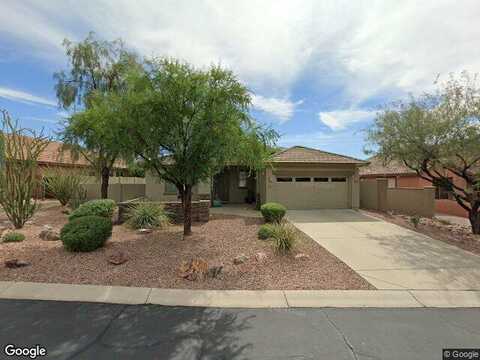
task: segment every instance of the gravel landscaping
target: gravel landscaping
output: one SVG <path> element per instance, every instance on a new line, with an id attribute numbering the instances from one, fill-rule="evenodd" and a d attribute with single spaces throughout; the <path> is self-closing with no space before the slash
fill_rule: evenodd
<path id="1" fill-rule="evenodd" d="M 368 210 L 361 210 L 366 213 L 381 218 L 381 219 L 423 234 L 435 239 L 471 252 L 480 256 L 480 235 L 476 235 L 472 234 L 471 227 L 468 225 L 455 224 L 447 221 L 436 218 L 421 218 L 417 228 L 414 227 L 411 221 L 411 217 L 407 215 L 391 213 L 386 213 Z"/>
<path id="2" fill-rule="evenodd" d="M 181 226 L 172 226 L 165 230 L 157 230 L 150 233 L 140 233 L 123 225 L 114 226 L 112 238 L 108 240 L 105 247 L 89 253 L 70 253 L 64 250 L 61 241 L 40 240 L 39 235 L 47 224 L 58 231 L 67 221 L 67 215 L 63 214 L 61 206 L 53 202 L 43 206 L 30 223 L 20 230 L 27 238 L 21 243 L 0 243 L 0 280 L 9 280 L 58 283 L 115 285 L 146 287 L 206 289 L 375 289 L 370 284 L 342 262 L 303 233 L 298 232 L 299 238 L 293 253 L 286 256 L 274 255 L 269 241 L 257 240 L 257 231 L 263 221 L 259 219 L 224 215 L 212 215 L 209 223 L 193 225 L 193 235 L 183 240 Z M 180 266 L 193 259 L 205 261 L 210 268 L 224 266 L 216 278 L 199 279 L 192 281 L 181 277 Z M 31 263 L 20 268 L 5 268 L 4 263 L 12 258 Z M 6 226 L 6 218 L 0 215 L 0 225 Z M 236 257 L 243 258 L 240 264 L 233 264 Z"/>

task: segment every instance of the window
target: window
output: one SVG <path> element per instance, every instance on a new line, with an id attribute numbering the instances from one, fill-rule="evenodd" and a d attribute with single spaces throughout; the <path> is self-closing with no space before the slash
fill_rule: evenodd
<path id="1" fill-rule="evenodd" d="M 328 182 L 329 180 L 329 178 L 327 177 L 315 177 L 314 180 L 314 182 Z"/>
<path id="2" fill-rule="evenodd" d="M 333 182 L 346 182 L 346 178 L 344 177 L 334 177 L 330 180 Z"/>
<path id="3" fill-rule="evenodd" d="M 291 182 L 293 181 L 292 177 L 276 177 L 277 182 Z"/>
<path id="4" fill-rule="evenodd" d="M 247 179 L 248 175 L 247 171 L 239 171 L 238 174 L 238 187 L 241 188 L 246 188 L 247 186 Z"/>
<path id="5" fill-rule="evenodd" d="M 310 182 L 311 180 L 311 178 L 309 177 L 296 177 L 295 180 L 297 182 Z"/>
<path id="6" fill-rule="evenodd" d="M 452 187 L 450 183 L 448 182 L 453 181 L 453 178 L 447 178 L 449 179 L 439 180 L 433 184 L 435 187 L 435 198 L 438 199 L 452 199 Z"/>
<path id="7" fill-rule="evenodd" d="M 165 194 L 177 194 L 177 189 L 175 185 L 173 183 L 166 181 L 165 184 Z"/>

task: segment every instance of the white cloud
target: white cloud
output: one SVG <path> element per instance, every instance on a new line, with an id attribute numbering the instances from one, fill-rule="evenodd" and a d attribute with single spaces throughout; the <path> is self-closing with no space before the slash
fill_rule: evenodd
<path id="1" fill-rule="evenodd" d="M 0 87 L 0 97 L 3 98 L 14 101 L 18 101 L 20 102 L 37 104 L 51 106 L 57 106 L 57 103 L 51 100 L 22 91 L 3 87 Z"/>
<path id="2" fill-rule="evenodd" d="M 346 128 L 353 123 L 364 122 L 374 118 L 376 112 L 372 111 L 360 110 L 336 110 L 338 111 L 319 112 L 319 117 L 320 121 L 333 130 L 341 130 Z"/>
<path id="3" fill-rule="evenodd" d="M 303 99 L 296 102 L 293 102 L 287 99 L 269 98 L 264 97 L 260 95 L 252 95 L 252 101 L 253 107 L 259 110 L 269 113 L 275 117 L 276 117 L 279 123 L 283 123 L 291 119 L 294 113 L 296 106 L 303 104 Z"/>
<path id="4" fill-rule="evenodd" d="M 302 79 L 320 90 L 334 86 L 336 99 L 347 106 L 358 107 L 365 101 L 376 97 L 395 96 L 411 91 L 419 92 L 430 86 L 438 73 L 444 74 L 461 70 L 480 71 L 480 50 L 476 44 L 480 34 L 480 26 L 475 26 L 480 16 L 479 0 L 464 0 L 459 4 L 453 0 L 400 0 L 339 0 L 323 1 L 305 0 L 301 2 L 272 0 L 216 1 L 97 0 L 73 1 L 3 0 L 0 15 L 0 32 L 2 39 L 13 39 L 15 47 L 3 51 L 47 58 L 55 63 L 55 68 L 65 65 L 61 41 L 65 36 L 78 41 L 91 29 L 107 39 L 120 37 L 143 55 L 166 55 L 179 57 L 200 66 L 220 63 L 234 70 L 248 85 L 266 96 L 280 98 L 292 93 L 293 86 Z M 16 49 L 20 43 L 24 45 L 21 50 Z"/>

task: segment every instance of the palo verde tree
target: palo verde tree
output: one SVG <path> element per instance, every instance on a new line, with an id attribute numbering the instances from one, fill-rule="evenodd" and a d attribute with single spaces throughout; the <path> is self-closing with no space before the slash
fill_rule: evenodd
<path id="1" fill-rule="evenodd" d="M 12 119 L 6 110 L 0 110 L 1 118 L 0 143 L 0 156 L 1 160 L 0 167 L 0 203 L 8 218 L 16 228 L 22 228 L 26 221 L 32 217 L 37 208 L 37 202 L 33 198 L 36 192 L 39 188 L 40 183 L 37 170 L 38 166 L 37 161 L 41 153 L 45 149 L 49 142 L 48 138 L 41 133 L 38 133 L 33 130 L 19 127 L 18 122 Z"/>
<path id="2" fill-rule="evenodd" d="M 75 155 L 81 155 L 88 160 L 101 176 L 101 197 L 105 199 L 108 195 L 109 176 L 116 160 L 120 159 L 122 152 L 116 140 L 116 128 L 111 122 L 113 113 L 103 105 L 102 98 L 110 94 L 121 92 L 125 87 L 125 81 L 127 74 L 131 69 L 139 66 L 135 54 L 126 50 L 121 40 L 109 41 L 102 41 L 95 39 L 95 33 L 90 33 L 86 39 L 78 43 L 73 43 L 68 40 L 64 40 L 64 44 L 71 68 L 67 71 L 62 71 L 54 74 L 56 94 L 60 105 L 65 109 L 79 111 L 65 121 L 64 128 L 60 133 L 61 140 L 65 143 L 65 147 Z M 97 110 L 83 114 L 92 108 Z"/>
<path id="3" fill-rule="evenodd" d="M 124 97 L 125 134 L 122 143 L 132 150 L 140 159 L 162 179 L 175 184 L 181 197 L 184 213 L 184 235 L 191 234 L 191 214 L 192 188 L 200 182 L 209 180 L 212 175 L 230 161 L 256 169 L 262 168 L 269 154 L 268 147 L 276 141 L 278 135 L 273 130 L 259 126 L 249 117 L 250 96 L 247 88 L 238 81 L 233 73 L 215 65 L 207 70 L 197 69 L 188 64 L 168 59 L 153 60 L 143 73 L 134 80 L 128 96 Z"/>
<path id="4" fill-rule="evenodd" d="M 377 154 L 385 161 L 398 160 L 417 173 L 420 177 L 449 190 L 458 204 L 468 212 L 473 234 L 480 234 L 480 180 L 479 176 L 480 164 L 480 91 L 475 78 L 464 72 L 460 77 L 451 76 L 446 83 L 439 84 L 438 89 L 434 94 L 427 94 L 417 98 L 413 97 L 407 102 L 397 103 L 379 113 L 368 133 L 369 149 Z"/>

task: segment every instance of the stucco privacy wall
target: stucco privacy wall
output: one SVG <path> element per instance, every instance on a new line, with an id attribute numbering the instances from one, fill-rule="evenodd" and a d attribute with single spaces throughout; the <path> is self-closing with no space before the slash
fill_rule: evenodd
<path id="1" fill-rule="evenodd" d="M 129 200 L 141 197 L 145 197 L 145 184 L 109 184 L 108 193 L 108 198 L 115 200 L 116 202 L 120 202 Z M 87 195 L 87 200 L 97 199 L 101 198 L 101 184 L 88 184 L 84 185 Z"/>
<path id="2" fill-rule="evenodd" d="M 362 179 L 360 187 L 360 207 L 362 208 L 383 211 L 391 210 L 406 214 L 417 215 L 425 217 L 432 217 L 435 213 L 435 191 L 434 187 L 426 187 L 422 189 L 414 188 L 388 188 L 388 183 L 387 179 Z"/>
<path id="3" fill-rule="evenodd" d="M 260 194 L 265 193 L 262 197 L 262 203 L 273 201 L 284 203 L 289 209 L 342 208 L 359 208 L 359 182 L 358 169 L 356 165 L 344 164 L 302 164 L 296 163 L 280 164 L 276 163 L 272 168 L 265 169 L 265 185 L 263 190 L 263 185 L 262 180 L 259 180 L 260 188 Z M 281 183 L 276 181 L 276 176 L 283 177 L 324 177 L 330 178 L 335 177 L 345 177 L 347 181 L 343 183 L 328 182 L 324 183 L 316 182 L 303 182 Z"/>
<path id="4" fill-rule="evenodd" d="M 176 192 L 167 192 L 167 188 L 165 182 L 161 180 L 156 176 L 151 175 L 147 174 L 146 178 L 145 191 L 145 197 L 153 201 L 178 201 L 178 196 Z M 210 198 L 210 182 L 203 182 L 193 187 L 192 191 L 194 200 L 201 200 Z"/>

